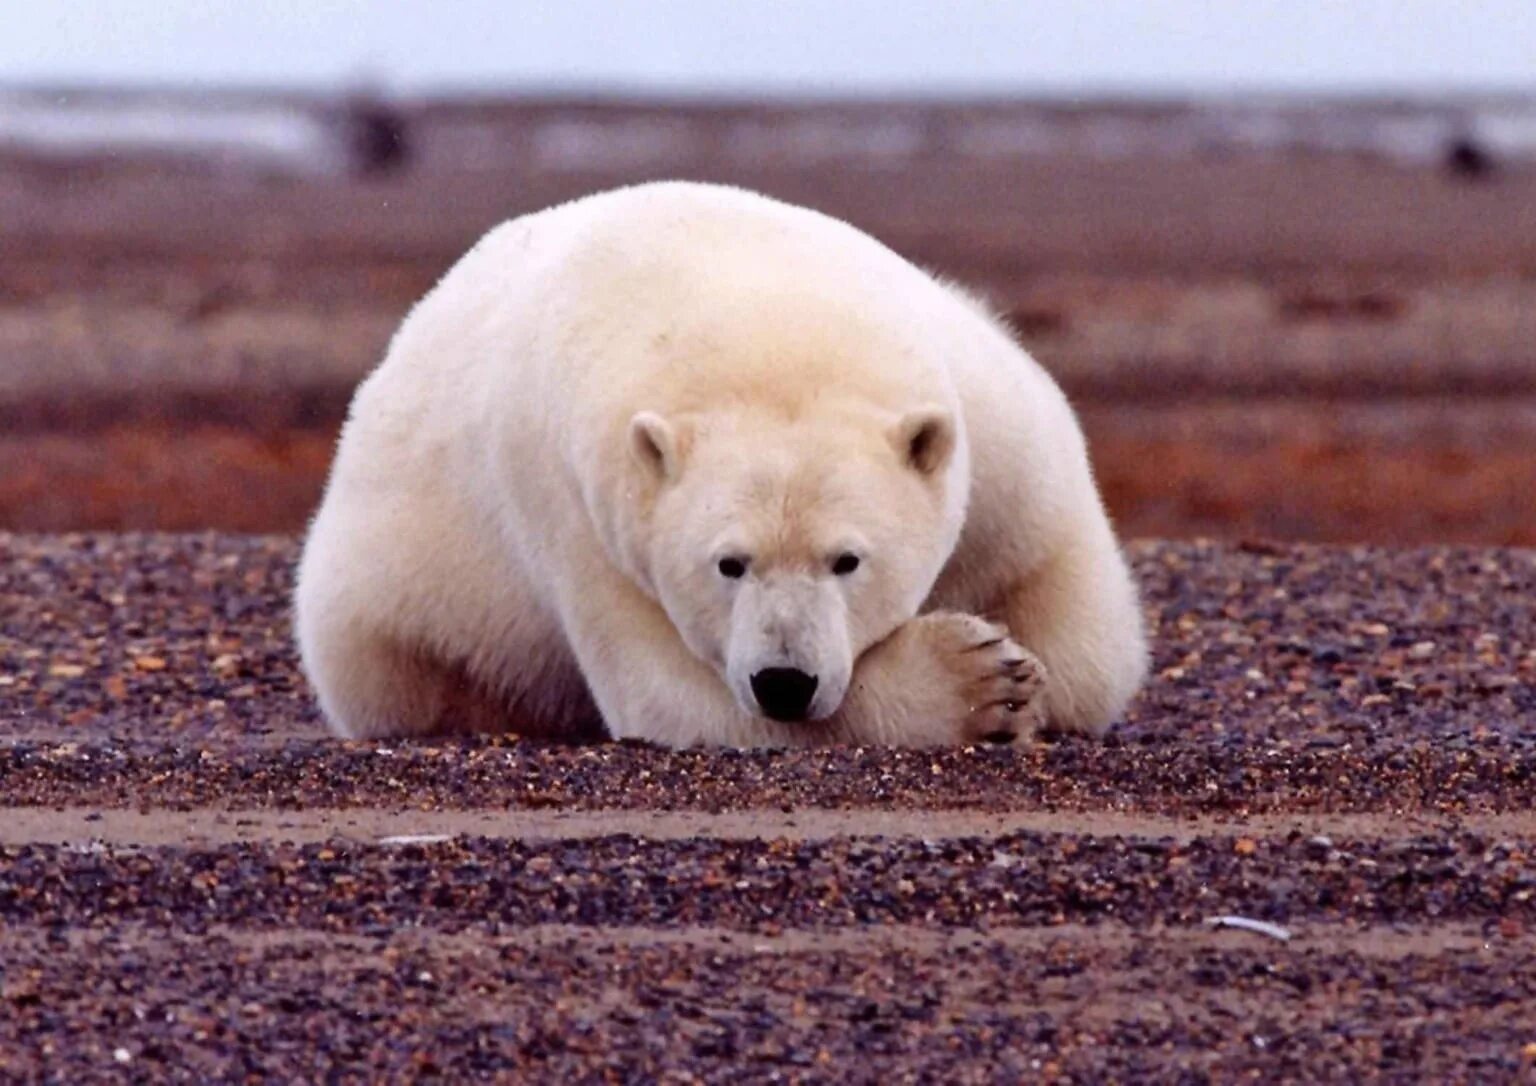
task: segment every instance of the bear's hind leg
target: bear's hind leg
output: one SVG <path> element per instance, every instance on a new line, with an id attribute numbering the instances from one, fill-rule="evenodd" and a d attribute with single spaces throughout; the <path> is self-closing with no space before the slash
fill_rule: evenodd
<path id="1" fill-rule="evenodd" d="M 1099 536 L 1070 545 L 1004 591 L 998 611 L 1015 638 L 1042 660 L 1051 677 L 1046 690 L 1049 725 L 1057 729 L 1100 737 L 1120 717 L 1146 677 L 1148 662 L 1147 642 L 1136 584 L 1107 527 Z"/>
<path id="2" fill-rule="evenodd" d="M 383 635 L 353 631 L 305 639 L 305 665 L 332 730 L 343 737 L 357 739 L 425 736 L 448 733 L 504 731 L 507 726 L 506 708 L 459 668 L 447 666 L 422 651 L 408 649 Z"/>

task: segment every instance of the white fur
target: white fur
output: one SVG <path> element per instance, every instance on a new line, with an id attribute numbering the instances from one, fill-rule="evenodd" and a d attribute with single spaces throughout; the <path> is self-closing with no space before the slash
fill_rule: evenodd
<path id="1" fill-rule="evenodd" d="M 1018 660 L 1018 647 L 966 613 L 991 615 L 1046 665 L 1048 714 L 1061 727 L 1099 734 L 1121 713 L 1144 676 L 1146 653 L 1136 590 L 1102 509 L 1075 416 L 1057 386 L 984 309 L 844 223 L 737 189 L 665 182 L 605 193 L 502 224 L 481 240 L 415 308 L 354 400 L 325 497 L 305 545 L 295 602 L 300 652 L 333 728 L 360 737 L 474 728 L 562 735 L 600 716 L 610 734 L 675 744 L 780 745 L 842 741 L 906 744 L 966 741 L 1007 718 L 994 674 Z M 756 710 L 751 675 L 781 665 L 819 675 L 809 722 L 778 724 Z M 751 567 L 739 581 L 721 576 L 719 560 L 740 553 Z M 857 571 L 840 577 L 830 567 L 844 553 L 860 557 Z"/>

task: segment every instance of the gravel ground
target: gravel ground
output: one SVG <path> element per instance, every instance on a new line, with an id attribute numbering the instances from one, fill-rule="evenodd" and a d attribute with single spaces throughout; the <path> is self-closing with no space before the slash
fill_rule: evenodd
<path id="1" fill-rule="evenodd" d="M 1125 725 L 1105 744 L 1064 738 L 1025 751 L 674 753 L 631 744 L 554 748 L 511 738 L 350 745 L 325 739 L 288 644 L 286 602 L 296 544 L 278 536 L 0 536 L 0 1076 L 24 1081 L 421 1080 L 980 1082 L 1019 1080 L 1515 1081 L 1536 1071 L 1536 551 L 1143 543 L 1132 547 L 1155 632 L 1155 676 Z M 1207 923 L 1226 914 L 1278 924 L 1290 939 Z"/>

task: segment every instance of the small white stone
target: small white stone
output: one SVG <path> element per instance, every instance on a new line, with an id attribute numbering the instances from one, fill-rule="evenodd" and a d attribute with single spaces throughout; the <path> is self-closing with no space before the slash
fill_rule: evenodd
<path id="1" fill-rule="evenodd" d="M 1287 943 L 1292 937 L 1292 933 L 1287 929 L 1278 925 L 1264 921 L 1235 915 L 1223 915 L 1207 918 L 1205 923 L 1212 927 L 1234 928 L 1260 934 Z"/>
<path id="2" fill-rule="evenodd" d="M 434 833 L 424 833 L 420 834 L 406 834 L 385 836 L 378 839 L 378 844 L 386 846 L 398 846 L 432 844 L 450 841 L 454 838 L 451 834 Z"/>

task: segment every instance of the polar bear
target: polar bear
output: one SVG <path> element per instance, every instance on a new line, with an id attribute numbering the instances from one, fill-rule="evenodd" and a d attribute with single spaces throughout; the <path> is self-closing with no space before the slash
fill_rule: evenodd
<path id="1" fill-rule="evenodd" d="M 571 737 L 593 731 L 676 746 L 926 745 L 1026 740 L 1043 720 L 1063 730 L 1102 734 L 1143 681 L 1147 654 L 1137 592 L 1096 490 L 1079 426 L 1061 390 L 982 306 L 844 222 L 737 188 L 666 181 L 597 194 L 495 227 L 408 314 L 382 362 L 357 390 L 298 571 L 294 621 L 303 663 L 333 730 L 351 738 L 484 730 Z"/>

